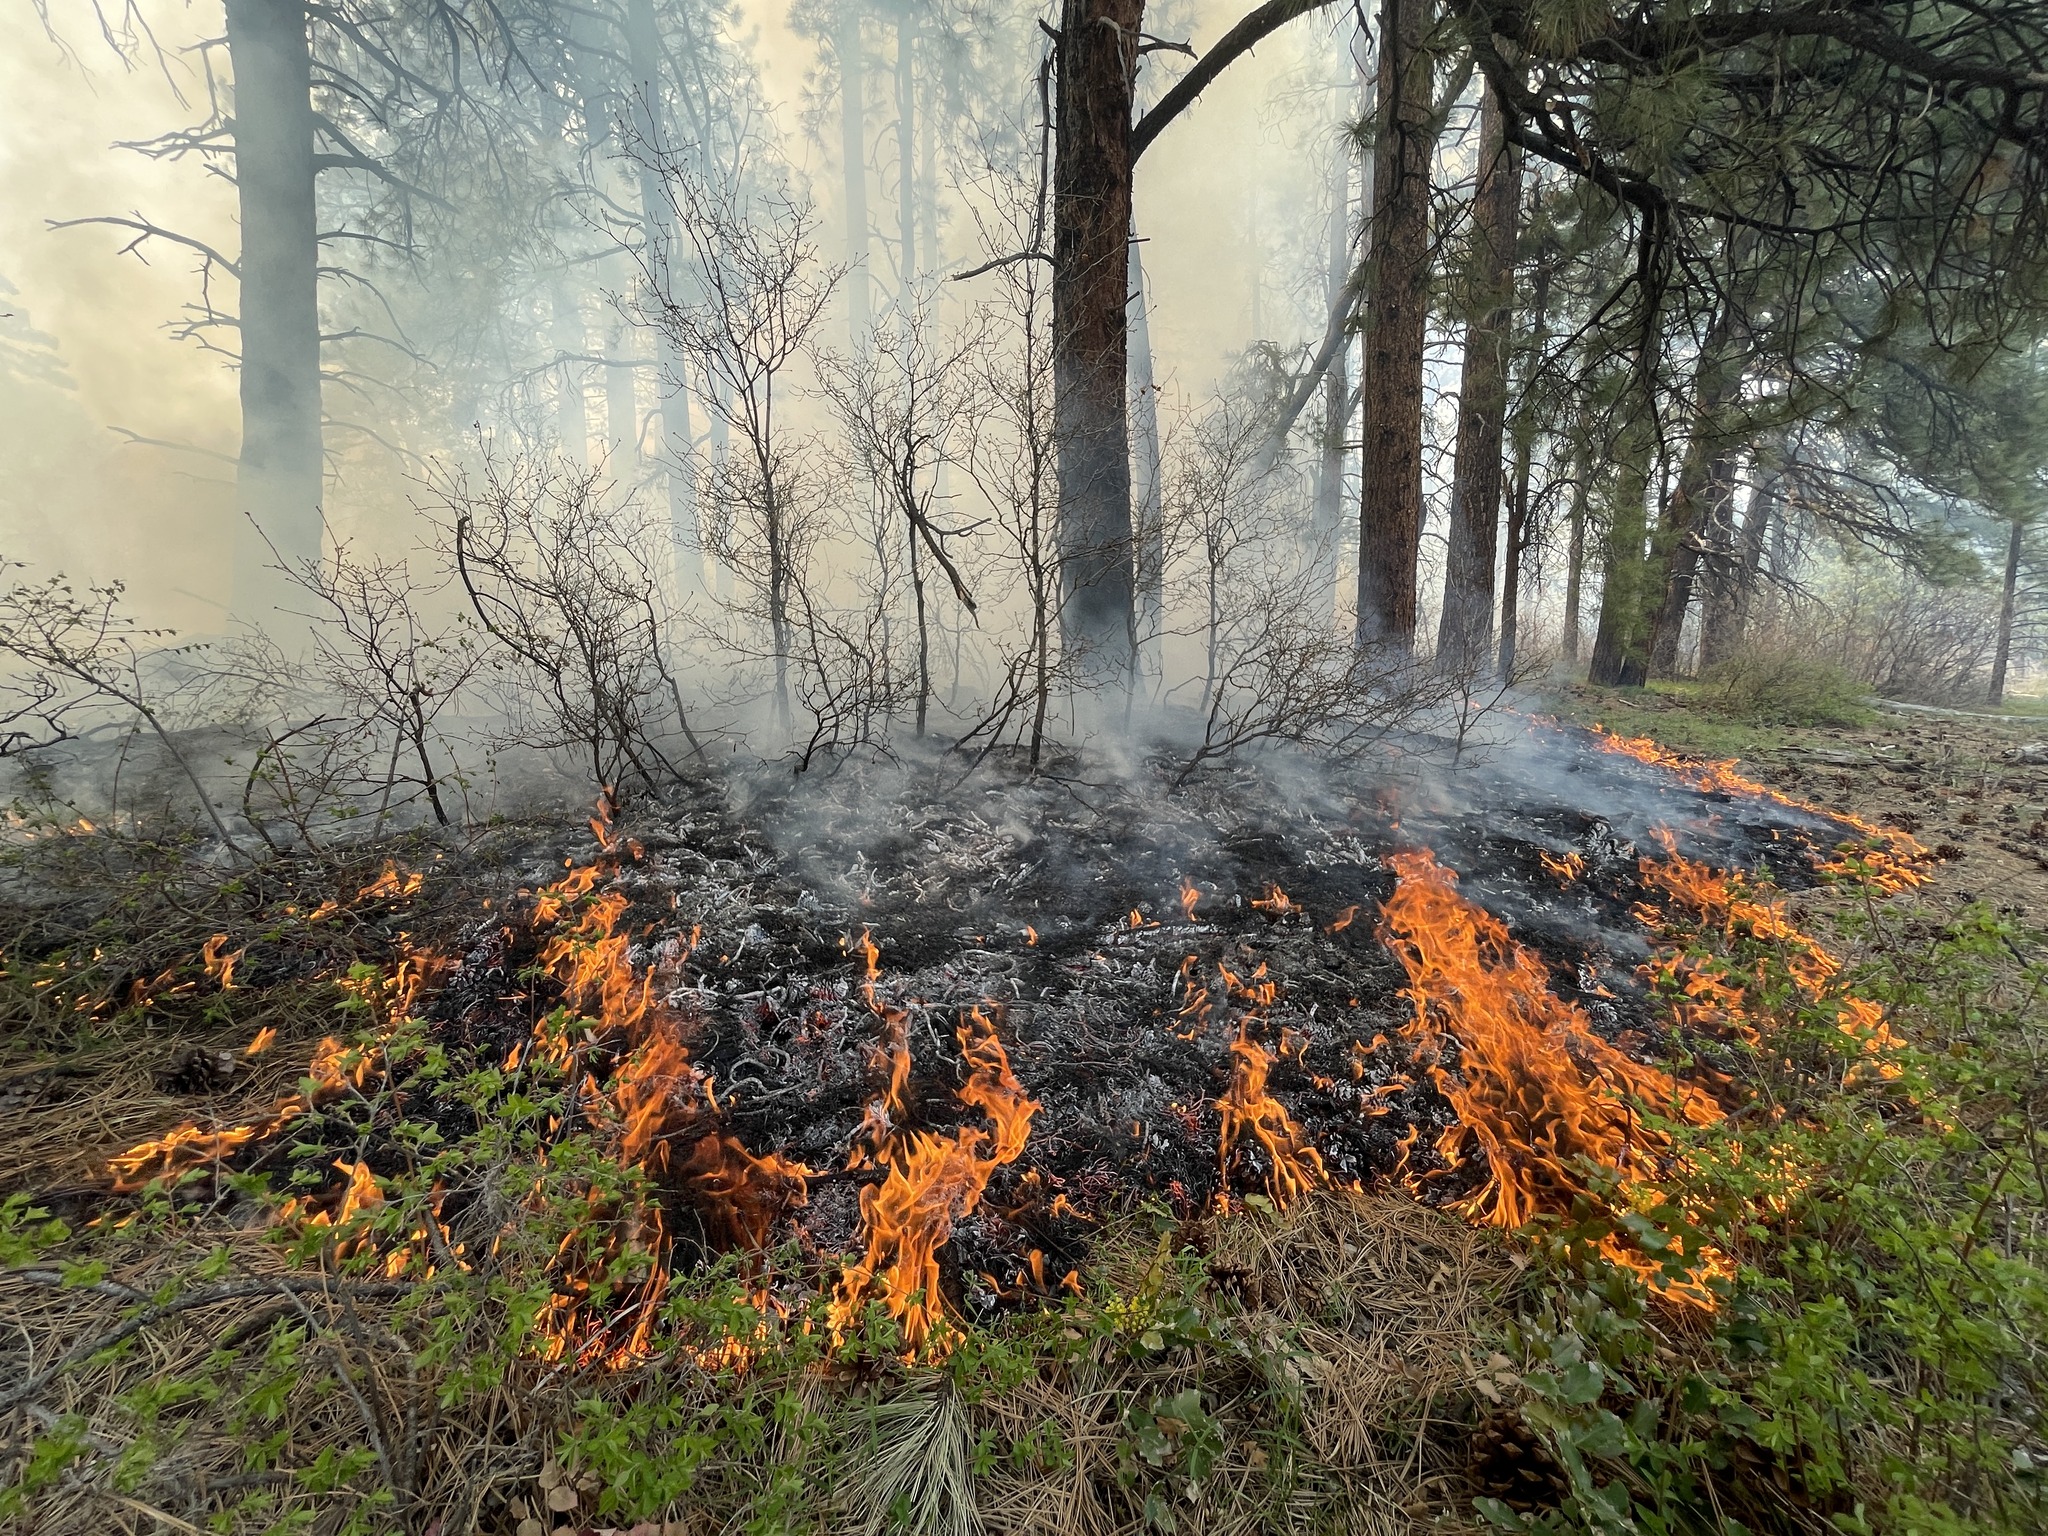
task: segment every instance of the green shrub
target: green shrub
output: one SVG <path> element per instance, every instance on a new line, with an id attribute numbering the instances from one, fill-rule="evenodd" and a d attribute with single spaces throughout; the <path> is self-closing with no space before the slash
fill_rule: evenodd
<path id="1" fill-rule="evenodd" d="M 1800 726 L 1857 725 L 1869 720 L 1868 689 L 1837 664 L 1788 650 L 1752 648 L 1715 664 L 1700 675 L 1702 699 L 1717 711 L 1764 723 Z"/>

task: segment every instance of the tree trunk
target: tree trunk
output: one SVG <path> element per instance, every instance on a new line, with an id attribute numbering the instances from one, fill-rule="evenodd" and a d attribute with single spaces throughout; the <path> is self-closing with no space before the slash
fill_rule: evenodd
<path id="1" fill-rule="evenodd" d="M 1693 421 L 1676 489 L 1659 520 L 1649 592 L 1656 606 L 1652 616 L 1649 667 L 1653 676 L 1670 677 L 1676 673 L 1679 640 L 1695 583 L 1701 545 L 1701 528 L 1711 515 L 1718 490 L 1717 468 L 1724 468 L 1729 425 L 1725 417 L 1740 395 L 1743 373 L 1740 349 L 1747 335 L 1740 303 L 1724 299 L 1703 341 L 1693 388 Z"/>
<path id="2" fill-rule="evenodd" d="M 1582 452 L 1576 465 L 1568 523 L 1567 573 L 1562 643 L 1564 660 L 1575 664 L 1579 659 L 1582 636 L 1582 619 L 1590 466 L 1587 455 Z"/>
<path id="3" fill-rule="evenodd" d="M 626 39 L 633 84 L 632 118 L 643 147 L 637 166 L 643 237 L 649 246 L 649 270 L 673 272 L 676 241 L 655 161 L 664 157 L 667 145 L 662 86 L 662 49 L 651 0 L 627 0 Z M 662 448 L 657 456 L 665 467 L 678 594 L 684 600 L 701 591 L 703 566 L 694 492 L 694 443 L 686 381 L 686 360 L 666 327 L 659 329 L 658 380 Z"/>
<path id="4" fill-rule="evenodd" d="M 1508 361 L 1512 327 L 1514 262 L 1521 176 L 1519 154 L 1506 143 L 1501 109 L 1490 84 L 1483 93 L 1478 170 L 1473 209 L 1472 292 L 1462 371 L 1456 456 L 1448 523 L 1448 554 L 1436 660 L 1441 669 L 1462 675 L 1490 661 L 1496 555 L 1499 539 Z"/>
<path id="5" fill-rule="evenodd" d="M 1430 0 L 1382 0 L 1372 228 L 1372 289 L 1365 312 L 1362 387 L 1364 420 L 1357 637 L 1360 644 L 1412 648 L 1417 618 L 1417 561 L 1421 523 L 1421 425 L 1424 339 L 1429 271 L 1428 231 L 1433 57 L 1424 49 Z"/>
<path id="6" fill-rule="evenodd" d="M 1341 344 L 1324 373 L 1322 441 L 1317 473 L 1309 557 L 1315 564 L 1308 598 L 1314 615 L 1326 621 L 1332 617 L 1337 567 L 1337 548 L 1342 517 L 1349 390 L 1348 350 Z M 1351 273 L 1350 153 L 1348 133 L 1334 157 L 1330 189 L 1331 204 L 1327 231 L 1326 300 L 1333 314 L 1346 305 Z"/>
<path id="7" fill-rule="evenodd" d="M 906 5 L 897 20 L 896 88 L 898 113 L 897 133 L 899 168 L 898 210 L 900 257 L 900 310 L 905 325 L 914 313 L 914 291 L 919 268 L 916 232 L 918 178 L 915 173 L 917 118 L 915 83 L 915 28 L 912 10 Z"/>
<path id="8" fill-rule="evenodd" d="M 848 238 L 846 283 L 849 305 L 849 344 L 856 354 L 866 349 L 871 325 L 869 257 L 870 237 L 866 168 L 865 69 L 861 0 L 841 0 L 836 49 L 840 70 L 841 100 L 841 152 L 843 167 L 844 207 Z"/>
<path id="9" fill-rule="evenodd" d="M 1645 545 L 1648 534 L 1647 504 L 1658 439 L 1648 397 L 1654 375 L 1637 378 L 1637 398 L 1624 403 L 1629 415 L 1614 444 L 1615 468 L 1602 558 L 1603 572 L 1601 603 L 1588 675 L 1591 682 L 1601 685 L 1639 687 L 1647 680 L 1648 648 L 1647 586 L 1649 574 Z"/>
<path id="10" fill-rule="evenodd" d="M 1734 501 L 1741 473 L 1741 454 L 1732 447 L 1722 450 L 1710 468 L 1706 513 L 1699 538 L 1701 570 L 1696 577 L 1701 603 L 1699 665 L 1702 671 L 1722 658 L 1716 648 L 1727 636 L 1734 587 L 1735 547 Z"/>
<path id="11" fill-rule="evenodd" d="M 1062 644 L 1083 675 L 1099 682 L 1130 676 L 1135 622 L 1127 390 L 1128 233 L 1131 220 L 1131 106 L 1143 0 L 1063 0 L 1058 47 L 1058 99 L 1054 181 L 1054 359 L 1059 469 L 1059 538 L 1062 568 Z"/>
<path id="12" fill-rule="evenodd" d="M 1754 492 L 1744 522 L 1738 556 L 1734 569 L 1735 583 L 1728 648 L 1731 652 L 1747 639 L 1747 627 L 1762 566 L 1767 533 L 1781 522 L 1782 470 L 1774 466 Z"/>
<path id="13" fill-rule="evenodd" d="M 1524 576 L 1523 559 L 1531 541 L 1530 500 L 1535 421 L 1526 401 L 1515 422 L 1514 441 L 1515 470 L 1504 549 L 1505 567 L 1502 578 L 1498 671 L 1503 679 L 1513 679 L 1517 660 L 1520 594 Z M 1547 246 L 1539 256 L 1531 298 L 1531 326 L 1524 389 L 1540 364 L 1548 341 L 1548 300 L 1551 281 L 1550 251 Z"/>
<path id="14" fill-rule="evenodd" d="M 941 99 L 939 59 L 944 55 L 941 49 L 928 53 L 925 73 L 927 82 L 925 108 L 920 124 L 921 147 L 920 206 L 923 246 L 923 270 L 936 273 L 940 266 L 938 231 L 938 184 L 937 119 Z"/>
<path id="15" fill-rule="evenodd" d="M 587 336 L 580 307 L 566 280 L 558 278 L 551 288 L 552 338 L 559 358 L 556 370 L 556 425 L 560 449 L 566 458 L 580 467 L 588 464 L 588 415 L 583 383 L 583 355 L 587 347 Z"/>
<path id="16" fill-rule="evenodd" d="M 307 17 L 301 0 L 227 0 L 226 29 L 234 87 L 233 121 L 240 220 L 240 392 L 242 436 L 237 475 L 238 524 L 234 537 L 232 612 L 244 619 L 262 618 L 282 594 L 282 583 L 269 567 L 277 561 L 294 570 L 323 558 L 322 481 L 323 470 L 315 139 Z"/>
<path id="17" fill-rule="evenodd" d="M 2003 703 L 2014 629 L 2017 583 L 2022 551 L 2024 525 L 2020 516 L 2010 518 L 2007 552 L 2003 575 L 2002 598 L 1994 662 L 1987 697 L 1989 705 L 1997 706 Z"/>
<path id="18" fill-rule="evenodd" d="M 1158 419 L 1158 393 L 1149 338 L 1148 300 L 1139 241 L 1129 241 L 1130 333 L 1130 405 L 1134 468 L 1134 496 L 1137 524 L 1136 554 L 1137 626 L 1141 645 L 1156 650 L 1162 641 L 1164 550 L 1163 468 Z"/>

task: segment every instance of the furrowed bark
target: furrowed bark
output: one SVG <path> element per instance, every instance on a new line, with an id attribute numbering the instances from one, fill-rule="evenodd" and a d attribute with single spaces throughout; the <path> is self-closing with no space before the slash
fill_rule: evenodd
<path id="1" fill-rule="evenodd" d="M 322 431 L 315 138 L 307 17 L 300 0 L 227 0 L 226 29 L 234 86 L 235 163 L 242 239 L 240 258 L 240 397 L 243 431 L 237 474 L 238 524 L 233 542 L 233 611 L 243 619 L 261 618 L 281 594 L 279 578 L 268 568 L 275 560 L 294 570 L 322 558 Z"/>
<path id="2" fill-rule="evenodd" d="M 1590 470 L 1582 455 L 1578 465 L 1568 517 L 1567 575 L 1564 605 L 1562 646 L 1564 660 L 1576 664 L 1581 650 L 1588 494 L 1587 480 Z"/>
<path id="3" fill-rule="evenodd" d="M 1128 235 L 1131 219 L 1131 110 L 1143 0 L 1063 0 L 1058 50 L 1058 130 L 1054 160 L 1054 342 L 1055 414 L 1059 461 L 1059 539 L 1065 600 L 1061 609 L 1062 643 L 1084 676 L 1100 683 L 1131 675 L 1135 620 L 1128 420 Z"/>
<path id="4" fill-rule="evenodd" d="M 1478 177 L 1473 206 L 1472 301 L 1463 362 L 1456 457 L 1448 523 L 1448 556 L 1436 658 L 1439 668 L 1462 674 L 1484 664 L 1491 649 L 1496 553 L 1499 540 L 1509 347 L 1512 327 L 1514 255 L 1521 180 L 1519 155 L 1505 140 L 1500 102 L 1489 85 L 1482 98 Z"/>
<path id="5" fill-rule="evenodd" d="M 1429 178 L 1432 144 L 1431 56 L 1424 50 L 1430 0 L 1382 0 L 1374 202 L 1371 219 L 1373 278 L 1365 318 L 1362 388 L 1364 418 L 1357 639 L 1360 644 L 1412 648 L 1417 618 L 1416 570 L 1421 522 L 1421 427 L 1424 331 L 1427 313 Z"/>

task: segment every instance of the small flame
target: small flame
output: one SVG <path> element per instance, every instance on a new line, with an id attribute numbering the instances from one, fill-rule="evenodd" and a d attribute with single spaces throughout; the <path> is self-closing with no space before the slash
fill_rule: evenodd
<path id="1" fill-rule="evenodd" d="M 1196 909 L 1202 894 L 1192 882 L 1183 877 L 1179 894 L 1179 903 L 1183 912 L 1184 920 L 1191 923 L 1196 920 Z"/>
<path id="2" fill-rule="evenodd" d="M 397 899 L 408 898 L 418 893 L 423 883 L 423 874 L 419 872 L 402 873 L 394 861 L 387 860 L 383 872 L 372 882 L 359 890 L 356 900 Z"/>
<path id="3" fill-rule="evenodd" d="M 1333 933 L 1344 931 L 1352 925 L 1360 909 L 1356 903 L 1345 907 L 1329 925 L 1328 932 Z"/>
<path id="4" fill-rule="evenodd" d="M 216 982 L 223 991 L 234 989 L 233 972 L 245 950 L 237 950 L 232 953 L 224 952 L 230 936 L 223 933 L 211 936 L 202 947 L 201 956 L 203 966 L 208 977 Z"/>
<path id="5" fill-rule="evenodd" d="M 1283 917 L 1297 914 L 1302 910 L 1278 884 L 1269 884 L 1265 896 L 1252 899 L 1250 903 L 1252 908 L 1275 917 Z"/>
<path id="6" fill-rule="evenodd" d="M 1561 884 L 1568 885 L 1576 882 L 1583 874 L 1585 861 L 1582 854 L 1574 850 L 1567 850 L 1562 856 L 1555 856 L 1545 851 L 1538 850 L 1538 859 L 1543 869 Z"/>
<path id="7" fill-rule="evenodd" d="M 1027 924 L 1024 929 L 1025 940 L 1028 947 L 1035 947 L 1039 941 L 1039 933 L 1035 926 Z"/>

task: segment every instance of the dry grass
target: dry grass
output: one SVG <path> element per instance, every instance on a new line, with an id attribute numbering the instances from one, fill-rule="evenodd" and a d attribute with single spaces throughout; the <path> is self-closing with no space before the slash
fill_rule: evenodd
<path id="1" fill-rule="evenodd" d="M 1069 1324 L 1059 1347 L 1045 1348 L 1047 1322 L 1028 1323 L 1020 1339 L 1037 1369 L 999 1383 L 960 1368 L 863 1373 L 763 1359 L 743 1381 L 700 1372 L 673 1358 L 630 1372 L 568 1374 L 528 1357 L 483 1391 L 449 1391 L 464 1358 L 434 1355 L 428 1341 L 454 1337 L 481 1351 L 503 1320 L 487 1308 L 473 1316 L 432 1288 L 290 1268 L 276 1246 L 254 1232 L 160 1234 L 110 1248 L 111 1266 L 89 1284 L 68 1286 L 48 1263 L 0 1274 L 0 1309 L 12 1338 L 0 1419 L 0 1483 L 18 1478 L 35 1437 L 70 1422 L 88 1449 L 24 1511 L 39 1536 L 202 1529 L 257 1533 L 295 1516 L 316 1532 L 341 1531 L 353 1513 L 375 1531 L 511 1533 L 539 1515 L 546 1531 L 591 1530 L 601 1485 L 584 1469 L 575 1508 L 548 1515 L 542 1478 L 597 1396 L 617 1410 L 663 1393 L 689 1425 L 694 1410 L 736 1390 L 791 1395 L 820 1434 L 774 1433 L 747 1458 L 714 1458 L 693 1488 L 667 1507 L 627 1512 L 687 1532 L 733 1530 L 775 1464 L 799 1472 L 811 1503 L 794 1529 L 879 1535 L 905 1509 L 917 1530 L 1014 1536 L 1139 1536 L 1150 1492 L 1181 1531 L 1399 1534 L 1468 1529 L 1462 1435 L 1476 1413 L 1472 1384 L 1518 1272 L 1499 1240 L 1402 1198 L 1328 1194 L 1276 1217 L 1246 1213 L 1207 1223 L 1206 1344 L 1136 1351 L 1111 1327 L 1086 1336 Z M 1195 1386 L 1223 1441 L 1215 1466 L 1198 1486 L 1145 1467 L 1131 1456 L 1127 1415 Z M 1106 1297 L 1137 1293 L 1157 1256 L 1135 1238 L 1107 1242 L 1100 1273 Z M 179 1380 L 223 1385 L 218 1398 L 165 1393 Z M 326 1489 L 316 1469 L 350 1455 L 355 1468 Z M 272 1438 L 276 1455 L 254 1472 L 248 1453 L 255 1438 Z M 184 1289 L 151 1309 L 146 1298 L 180 1273 Z M 228 1405 L 265 1405 L 234 1422 Z"/>

